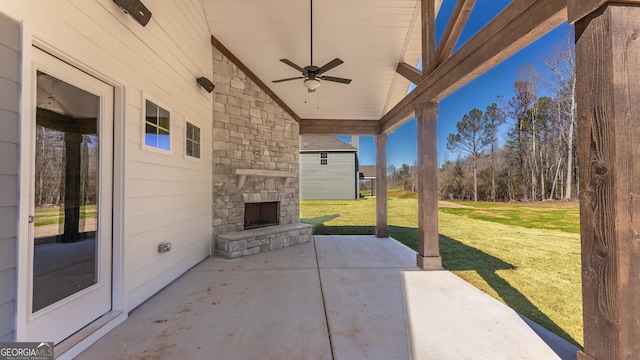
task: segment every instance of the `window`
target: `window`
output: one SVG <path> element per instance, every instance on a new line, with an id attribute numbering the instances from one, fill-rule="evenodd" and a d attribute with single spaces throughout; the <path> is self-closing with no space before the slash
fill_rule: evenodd
<path id="1" fill-rule="evenodd" d="M 147 99 L 145 109 L 145 135 L 144 142 L 146 146 L 168 151 L 170 150 L 170 112 L 167 110 Z"/>
<path id="2" fill-rule="evenodd" d="M 186 124 L 186 155 L 192 157 L 200 159 L 200 129 L 198 126 L 194 125 L 187 121 Z"/>
<path id="3" fill-rule="evenodd" d="M 321 152 L 320 155 L 320 165 L 328 165 L 328 154 L 325 152 Z"/>

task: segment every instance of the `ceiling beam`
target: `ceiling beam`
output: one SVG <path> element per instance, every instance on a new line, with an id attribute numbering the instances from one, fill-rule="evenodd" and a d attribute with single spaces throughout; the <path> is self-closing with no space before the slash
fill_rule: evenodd
<path id="1" fill-rule="evenodd" d="M 422 68 L 429 68 L 434 58 L 436 46 L 435 47 L 436 39 L 435 23 L 437 14 L 435 0 L 421 0 L 421 24 L 422 58 Z M 426 73 L 422 73 L 423 80 L 426 77 Z"/>
<path id="2" fill-rule="evenodd" d="M 447 59 L 451 54 L 456 44 L 472 10 L 475 4 L 476 0 L 458 0 L 441 38 L 431 63 L 426 73 L 427 75 L 432 72 L 435 68 Z"/>
<path id="3" fill-rule="evenodd" d="M 87 135 L 97 134 L 97 126 L 98 122 L 97 118 L 76 118 L 68 116 L 43 108 L 37 108 L 36 113 L 36 124 L 55 131 Z"/>
<path id="4" fill-rule="evenodd" d="M 228 49 L 218 40 L 212 35 L 211 40 L 212 45 L 217 49 L 235 65 L 250 79 L 259 87 L 276 103 L 297 122 L 300 123 L 301 119 L 285 102 L 281 99 L 261 80 Z"/>
<path id="5" fill-rule="evenodd" d="M 404 77 L 408 80 L 417 85 L 422 81 L 422 72 L 416 68 L 404 62 L 400 62 L 397 67 L 396 72 Z"/>
<path id="6" fill-rule="evenodd" d="M 413 116 L 414 102 L 418 103 L 432 101 L 438 101 L 452 93 L 556 27 L 567 19 L 566 5 L 565 1 L 553 0 L 515 0 L 484 27 L 471 39 L 438 67 L 409 94 L 381 118 L 381 133 L 389 133 Z"/>
<path id="7" fill-rule="evenodd" d="M 347 120 L 325 119 L 302 119 L 300 123 L 300 135 L 376 135 L 380 133 L 380 120 Z"/>

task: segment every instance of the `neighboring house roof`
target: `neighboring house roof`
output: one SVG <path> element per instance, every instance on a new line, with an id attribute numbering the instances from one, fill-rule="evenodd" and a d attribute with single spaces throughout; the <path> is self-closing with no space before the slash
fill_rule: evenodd
<path id="1" fill-rule="evenodd" d="M 363 178 L 366 179 L 375 179 L 376 177 L 376 165 L 360 165 L 359 168 L 359 172 L 363 174 Z"/>
<path id="2" fill-rule="evenodd" d="M 316 152 L 320 151 L 325 152 L 357 152 L 356 148 L 332 136 L 312 135 L 300 135 L 300 152 Z"/>

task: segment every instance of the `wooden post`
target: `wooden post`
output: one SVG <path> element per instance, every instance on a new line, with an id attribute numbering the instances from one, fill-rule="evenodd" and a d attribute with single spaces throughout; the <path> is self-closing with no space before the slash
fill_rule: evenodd
<path id="1" fill-rule="evenodd" d="M 65 196 L 64 201 L 64 228 L 61 242 L 66 243 L 74 242 L 79 240 L 79 234 L 81 195 L 81 150 L 82 134 L 71 132 L 66 132 L 64 137 L 65 147 L 65 175 L 63 179 Z"/>
<path id="2" fill-rule="evenodd" d="M 376 148 L 376 218 L 376 237 L 381 238 L 386 238 L 389 236 L 387 220 L 387 180 L 386 176 L 387 160 L 386 148 L 387 142 L 387 134 L 380 134 L 375 136 Z"/>
<path id="3" fill-rule="evenodd" d="M 437 144 L 436 123 L 438 111 L 438 104 L 434 102 L 430 102 L 417 106 L 415 110 L 417 120 L 418 144 L 418 246 L 417 263 L 419 267 L 425 270 L 442 270 L 442 263 L 439 250 L 438 215 L 438 185 Z"/>
<path id="4" fill-rule="evenodd" d="M 578 152 L 579 166 L 583 288 L 584 352 L 578 353 L 578 360 L 603 360 L 640 359 L 640 259 L 640 18 L 640 1 L 635 4 L 607 4 L 576 22 L 576 64 L 578 119 Z"/>

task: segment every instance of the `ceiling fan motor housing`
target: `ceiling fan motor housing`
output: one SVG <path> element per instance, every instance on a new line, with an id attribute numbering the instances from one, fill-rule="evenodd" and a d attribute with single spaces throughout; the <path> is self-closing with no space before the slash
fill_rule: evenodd
<path id="1" fill-rule="evenodd" d="M 311 12 L 310 21 L 311 25 L 310 58 L 312 64 L 304 67 L 304 68 L 287 59 L 280 59 L 280 61 L 297 70 L 300 71 L 302 76 L 282 79 L 272 81 L 273 83 L 277 83 L 294 80 L 303 79 L 304 86 L 310 91 L 314 91 L 320 84 L 320 80 L 324 80 L 337 83 L 348 84 L 352 81 L 348 79 L 324 75 L 324 73 L 343 63 L 342 59 L 336 58 L 330 61 L 321 67 L 313 65 L 313 0 L 310 0 L 311 6 L 310 5 Z"/>

